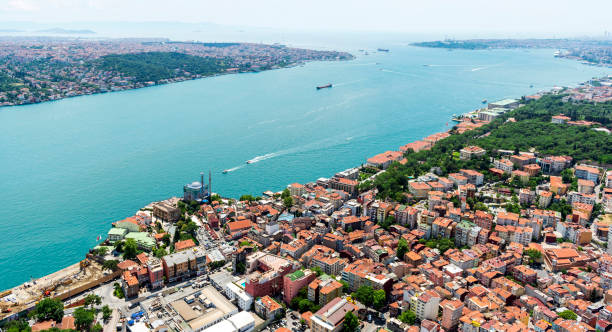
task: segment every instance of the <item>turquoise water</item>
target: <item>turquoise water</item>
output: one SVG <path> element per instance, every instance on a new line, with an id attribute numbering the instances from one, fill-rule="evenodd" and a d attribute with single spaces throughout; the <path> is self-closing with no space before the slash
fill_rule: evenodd
<path id="1" fill-rule="evenodd" d="M 571 85 L 611 71 L 552 57 L 553 50 L 450 51 L 390 45 L 391 52 L 362 55 L 350 62 L 310 63 L 304 66 L 253 74 L 230 75 L 129 91 L 73 98 L 49 103 L 0 109 L 0 199 L 2 210 L 0 217 L 0 288 L 6 288 L 77 262 L 94 243 L 97 235 L 106 233 L 111 222 L 128 216 L 150 202 L 181 194 L 183 184 L 199 179 L 199 171 L 213 171 L 213 191 L 235 197 L 244 193 L 259 194 L 266 190 L 279 190 L 289 183 L 312 181 L 362 163 L 365 158 L 446 129 L 452 114 L 465 112 L 481 106 L 481 101 L 520 96 L 557 85 Z M 334 88 L 316 91 L 315 85 L 334 83 Z M 259 161 L 246 166 L 245 161 L 254 158 Z M 223 169 L 234 169 L 222 176 Z"/>

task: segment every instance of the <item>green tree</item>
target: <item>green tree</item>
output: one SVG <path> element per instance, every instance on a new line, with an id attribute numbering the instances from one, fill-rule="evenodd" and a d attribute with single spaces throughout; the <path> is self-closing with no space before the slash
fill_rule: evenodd
<path id="1" fill-rule="evenodd" d="M 565 310 L 561 312 L 560 311 L 559 315 L 561 318 L 569 320 L 576 320 L 578 316 L 577 315 L 576 313 L 570 310 Z"/>
<path id="2" fill-rule="evenodd" d="M 109 305 L 104 305 L 102 308 L 103 319 L 105 322 L 107 321 L 111 318 L 112 314 L 112 310 L 107 306 Z"/>
<path id="3" fill-rule="evenodd" d="M 117 269 L 118 261 L 116 260 L 105 260 L 103 264 L 103 268 L 106 269 L 113 271 L 116 271 Z"/>
<path id="4" fill-rule="evenodd" d="M 484 212 L 489 211 L 489 209 L 487 205 L 482 202 L 477 202 L 474 204 L 474 208 L 475 210 L 486 211 Z"/>
<path id="5" fill-rule="evenodd" d="M 342 293 L 348 294 L 349 290 L 350 290 L 350 286 L 346 281 L 342 280 L 338 281 L 341 283 L 343 287 L 342 291 L 344 292 Z"/>
<path id="6" fill-rule="evenodd" d="M 293 198 L 290 196 L 283 198 L 283 204 L 285 207 L 286 208 L 291 208 L 289 207 L 293 206 Z"/>
<path id="7" fill-rule="evenodd" d="M 365 286 L 361 286 L 357 291 L 352 294 L 352 296 L 363 304 L 367 306 L 371 306 L 373 302 L 373 297 L 374 291 L 372 287 L 367 285 Z"/>
<path id="8" fill-rule="evenodd" d="M 50 298 L 45 298 L 36 304 L 35 309 L 35 316 L 38 321 L 53 320 L 57 322 L 61 321 L 64 314 L 64 306 L 61 300 Z"/>
<path id="9" fill-rule="evenodd" d="M 571 169 L 568 168 L 568 169 L 563 170 L 561 173 L 563 183 L 572 183 L 574 176 L 574 175 Z"/>
<path id="10" fill-rule="evenodd" d="M 3 329 L 8 332 L 31 332 L 31 328 L 26 320 L 22 319 L 16 319 L 18 320 L 13 320 L 8 322 L 7 324 L 3 326 Z"/>
<path id="11" fill-rule="evenodd" d="M 120 283 L 114 283 L 114 289 L 113 293 L 117 298 L 122 299 L 126 296 L 125 295 L 123 289 L 119 284 Z"/>
<path id="12" fill-rule="evenodd" d="M 93 294 L 90 294 L 85 297 L 85 299 L 84 304 L 87 308 L 88 306 L 93 308 L 94 305 L 100 305 L 101 303 L 101 297 L 97 295 Z"/>
<path id="13" fill-rule="evenodd" d="M 322 269 L 318 266 L 315 266 L 311 268 L 312 271 L 316 273 L 317 277 L 322 275 L 323 273 Z"/>
<path id="14" fill-rule="evenodd" d="M 416 321 L 416 315 L 413 311 L 409 310 L 402 312 L 398 317 L 399 320 L 405 323 L 410 325 L 414 325 Z"/>
<path id="15" fill-rule="evenodd" d="M 88 331 L 90 328 L 94 320 L 94 314 L 93 310 L 89 310 L 82 308 L 84 307 L 79 307 L 74 311 L 73 315 L 75 319 L 75 325 L 79 331 Z"/>
<path id="16" fill-rule="evenodd" d="M 90 331 L 93 332 L 102 332 L 103 330 L 103 326 L 102 328 L 101 324 L 97 323 L 92 327 L 91 327 Z"/>
<path id="17" fill-rule="evenodd" d="M 360 324 L 358 319 L 356 315 L 350 311 L 345 314 L 345 315 L 343 323 L 343 331 L 350 332 L 357 332 Z"/>
<path id="18" fill-rule="evenodd" d="M 236 273 L 241 274 L 245 273 L 246 269 L 246 266 L 244 262 L 238 262 L 236 265 Z"/>
<path id="19" fill-rule="evenodd" d="M 284 199 L 291 196 L 290 192 L 288 188 L 285 188 L 281 194 L 281 198 Z"/>
<path id="20" fill-rule="evenodd" d="M 300 312 L 303 312 L 310 311 L 311 307 L 312 307 L 313 303 L 307 299 L 303 299 L 299 301 L 298 306 Z"/>
<path id="21" fill-rule="evenodd" d="M 170 244 L 171 240 L 170 234 L 168 233 L 167 233 L 162 236 L 162 240 L 164 243 L 167 248 Z"/>
<path id="22" fill-rule="evenodd" d="M 124 246 L 124 256 L 122 256 L 126 259 L 135 259 L 138 253 L 138 250 L 136 241 L 134 239 L 128 238 L 130 239 L 126 239 Z"/>
<path id="23" fill-rule="evenodd" d="M 386 303 L 386 294 L 384 290 L 380 289 L 381 290 L 376 290 L 373 292 L 372 303 L 373 307 L 378 310 L 382 309 Z"/>
<path id="24" fill-rule="evenodd" d="M 535 263 L 537 261 L 542 257 L 542 253 L 539 251 L 535 249 L 528 249 L 524 252 L 527 254 L 530 265 L 531 264 Z"/>
<path id="25" fill-rule="evenodd" d="M 103 246 L 101 247 L 100 247 L 95 250 L 95 254 L 99 256 L 105 256 L 108 252 L 108 248 Z"/>
<path id="26" fill-rule="evenodd" d="M 400 238 L 398 242 L 398 245 L 396 253 L 397 258 L 401 260 L 402 262 L 404 259 L 404 255 L 408 252 L 409 248 L 408 243 L 404 238 Z"/>

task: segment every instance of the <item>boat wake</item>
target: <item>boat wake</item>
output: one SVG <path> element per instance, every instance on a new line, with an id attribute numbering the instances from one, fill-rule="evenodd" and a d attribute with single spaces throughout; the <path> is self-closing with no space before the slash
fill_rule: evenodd
<path id="1" fill-rule="evenodd" d="M 225 173 L 227 173 L 235 171 L 244 167 L 246 165 L 240 165 L 235 167 L 222 171 Z"/>
<path id="2" fill-rule="evenodd" d="M 272 119 L 270 120 L 265 120 L 258 122 L 257 121 L 257 125 L 261 125 L 273 123 L 278 121 L 278 119 Z"/>
<path id="3" fill-rule="evenodd" d="M 229 172 L 241 168 L 250 164 L 258 163 L 258 162 L 282 156 L 290 154 L 303 153 L 331 147 L 343 144 L 347 144 L 354 139 L 360 137 L 359 135 L 355 136 L 346 136 L 346 134 L 327 138 L 304 145 L 279 151 L 257 156 L 247 161 L 245 165 L 243 165 L 227 170 Z"/>
<path id="4" fill-rule="evenodd" d="M 414 77 L 418 77 L 419 76 L 414 74 L 402 72 L 386 69 L 381 68 L 380 71 L 388 73 L 390 73 L 398 75 Z"/>
<path id="5" fill-rule="evenodd" d="M 275 153 L 270 153 L 263 155 L 254 157 L 246 162 L 247 164 L 251 164 L 255 163 L 272 158 L 276 157 L 285 153 L 277 152 L 273 152 Z"/>
<path id="6" fill-rule="evenodd" d="M 362 79 L 360 80 L 356 80 L 348 82 L 334 84 L 334 86 L 343 86 L 352 84 L 361 82 L 366 81 L 366 79 Z"/>

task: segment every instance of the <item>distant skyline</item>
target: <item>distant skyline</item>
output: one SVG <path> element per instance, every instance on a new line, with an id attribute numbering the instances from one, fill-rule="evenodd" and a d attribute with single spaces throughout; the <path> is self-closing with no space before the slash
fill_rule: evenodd
<path id="1" fill-rule="evenodd" d="M 605 31 L 612 31 L 612 21 L 609 15 L 612 11 L 612 1 L 528 0 L 497 1 L 485 0 L 434 0 L 420 1 L 324 0 L 299 1 L 277 0 L 243 0 L 221 1 L 196 0 L 0 0 L 0 22 L 23 21 L 42 23 L 80 23 L 82 29 L 88 29 L 87 22 L 107 22 L 112 21 L 135 22 L 167 21 L 193 23 L 211 23 L 229 26 L 257 27 L 297 31 L 359 31 L 438 34 L 450 37 L 470 38 L 503 37 L 538 37 L 542 38 L 565 37 L 603 37 Z"/>

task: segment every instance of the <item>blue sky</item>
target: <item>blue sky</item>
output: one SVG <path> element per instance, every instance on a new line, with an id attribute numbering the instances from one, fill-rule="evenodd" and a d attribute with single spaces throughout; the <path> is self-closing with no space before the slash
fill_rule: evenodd
<path id="1" fill-rule="evenodd" d="M 169 0 L 0 0 L 0 21 L 61 22 L 126 21 L 159 21 L 204 22 L 226 25 L 296 30 L 391 31 L 395 32 L 464 34 L 468 33 L 476 37 L 492 35 L 549 37 L 602 36 L 606 30 L 612 32 L 612 0 L 591 1 L 547 0 L 335 0 Z"/>

